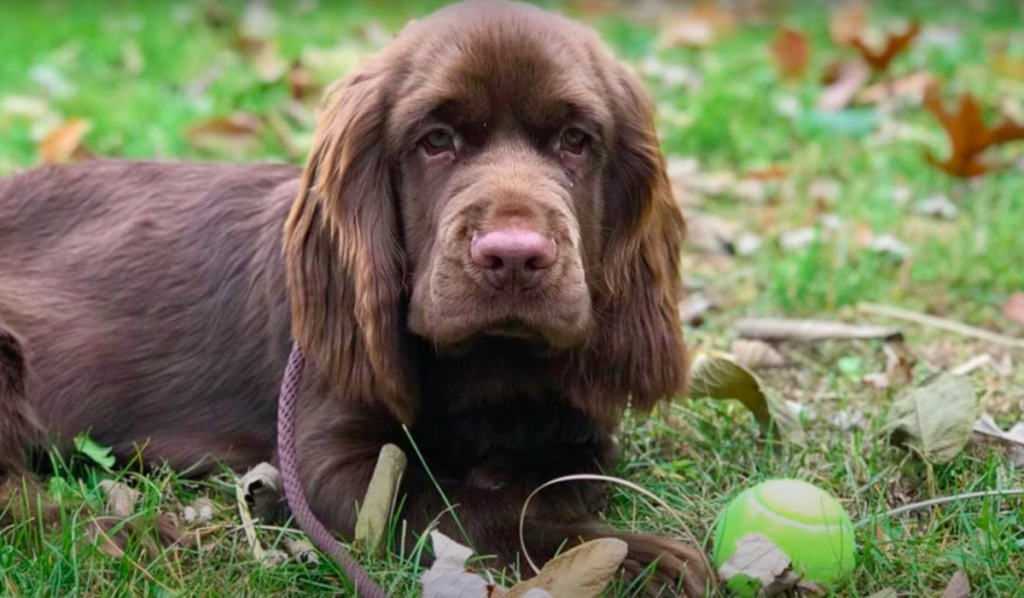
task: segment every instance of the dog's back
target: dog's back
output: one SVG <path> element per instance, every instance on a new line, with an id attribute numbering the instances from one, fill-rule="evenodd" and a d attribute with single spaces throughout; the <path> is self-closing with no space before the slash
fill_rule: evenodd
<path id="1" fill-rule="evenodd" d="M 11 333 L 23 338 L 37 382 L 29 397 L 50 440 L 64 446 L 78 432 L 87 431 L 100 442 L 112 443 L 120 457 L 130 457 L 135 449 L 123 439 L 148 438 L 147 455 L 186 469 L 208 455 L 240 467 L 271 456 L 274 400 L 290 338 L 280 239 L 283 222 L 293 198 L 298 169 L 282 165 L 235 166 L 181 163 L 93 161 L 72 166 L 44 167 L 0 180 L 0 318 Z"/>

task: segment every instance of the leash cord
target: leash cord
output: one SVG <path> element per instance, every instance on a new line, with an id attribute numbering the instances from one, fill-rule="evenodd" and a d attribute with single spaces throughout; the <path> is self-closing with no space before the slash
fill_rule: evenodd
<path id="1" fill-rule="evenodd" d="M 386 594 L 315 516 L 309 506 L 304 489 L 299 479 L 296 427 L 297 396 L 305 364 L 305 357 L 298 343 L 294 343 L 290 354 L 279 397 L 277 437 L 280 468 L 287 502 L 298 525 L 310 538 L 316 546 L 338 564 L 355 587 L 358 596 L 362 598 L 390 598 Z"/>

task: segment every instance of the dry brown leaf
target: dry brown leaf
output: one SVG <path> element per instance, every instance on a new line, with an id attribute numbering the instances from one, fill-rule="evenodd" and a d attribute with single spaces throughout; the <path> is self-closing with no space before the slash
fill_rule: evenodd
<path id="1" fill-rule="evenodd" d="M 943 594 L 942 598 L 970 598 L 971 588 L 966 573 L 958 570 L 952 578 Z"/>
<path id="2" fill-rule="evenodd" d="M 493 598 L 496 585 L 467 568 L 467 561 L 474 555 L 471 549 L 460 544 L 437 531 L 430 534 L 436 559 L 430 568 L 420 578 L 423 589 L 423 598 Z"/>
<path id="3" fill-rule="evenodd" d="M 1024 140 L 1024 125 L 1006 118 L 997 126 L 989 128 L 985 123 L 981 107 L 973 95 L 969 93 L 961 96 L 957 112 L 947 111 L 938 91 L 933 88 L 925 97 L 924 102 L 929 111 L 935 116 L 945 131 L 950 141 L 951 149 L 949 157 L 942 161 L 927 151 L 925 157 L 929 163 L 954 176 L 962 178 L 970 178 L 982 175 L 996 168 L 983 162 L 981 158 L 985 151 L 993 147 L 1011 142 Z"/>
<path id="4" fill-rule="evenodd" d="M 869 67 L 860 61 L 846 61 L 835 65 L 826 79 L 826 86 L 819 97 L 818 104 L 819 110 L 829 112 L 841 110 L 848 106 L 861 88 L 866 84 L 870 77 L 871 72 Z"/>
<path id="5" fill-rule="evenodd" d="M 708 0 L 703 2 L 684 12 L 679 13 L 668 18 L 660 36 L 660 44 L 664 47 L 680 47 L 703 48 L 711 45 L 735 29 L 736 25 L 736 19 L 733 13 L 722 7 L 720 3 Z"/>
<path id="6" fill-rule="evenodd" d="M 855 0 L 843 4 L 831 13 L 829 24 L 830 37 L 837 43 L 843 45 L 849 44 L 852 40 L 860 38 L 863 34 L 867 19 L 867 11 L 864 2 Z"/>
<path id="7" fill-rule="evenodd" d="M 225 117 L 215 118 L 192 126 L 187 129 L 185 135 L 190 145 L 196 149 L 213 153 L 223 153 L 237 156 L 258 149 L 262 144 L 261 134 L 263 126 L 260 120 L 254 115 L 242 112 Z"/>
<path id="8" fill-rule="evenodd" d="M 761 429 L 773 431 L 776 438 L 784 442 L 802 446 L 805 442 L 805 435 L 797 413 L 779 395 L 775 390 L 764 383 L 760 378 L 729 355 L 709 350 L 696 350 L 691 357 L 689 397 L 696 399 L 707 398 L 718 400 L 737 400 L 751 412 Z"/>
<path id="9" fill-rule="evenodd" d="M 260 44 L 253 52 L 250 58 L 258 80 L 265 84 L 273 83 L 279 80 L 288 73 L 290 66 L 287 60 L 284 59 L 279 52 L 276 40 Z"/>
<path id="10" fill-rule="evenodd" d="M 1024 292 L 1015 292 L 1007 299 L 1002 308 L 1002 313 L 1005 318 L 1023 326 L 1024 326 Z"/>
<path id="11" fill-rule="evenodd" d="M 295 100 L 302 101 L 312 96 L 316 95 L 319 89 L 313 80 L 312 76 L 299 60 L 294 60 L 288 70 L 286 77 L 289 87 L 291 97 Z"/>
<path id="12" fill-rule="evenodd" d="M 819 596 L 827 593 L 820 585 L 803 580 L 793 571 L 790 557 L 768 538 L 760 534 L 754 533 L 740 538 L 736 543 L 736 550 L 719 569 L 719 574 L 727 582 L 736 578 L 749 589 L 754 590 L 759 598 L 774 598 L 778 596 Z"/>
<path id="13" fill-rule="evenodd" d="M 849 41 L 850 45 L 857 49 L 863 59 L 871 68 L 874 73 L 881 74 L 888 70 L 893 60 L 908 49 L 921 30 L 919 21 L 914 20 L 903 33 L 888 33 L 882 47 L 877 49 L 869 47 L 862 36 L 858 35 Z"/>
<path id="14" fill-rule="evenodd" d="M 1016 423 L 1009 431 L 1004 431 L 989 414 L 984 414 L 974 423 L 972 440 L 979 444 L 990 442 L 998 443 L 1004 447 L 1011 462 L 1018 468 L 1024 467 L 1024 421 Z"/>
<path id="15" fill-rule="evenodd" d="M 929 91 L 936 83 L 936 78 L 931 73 L 923 72 L 917 72 L 901 78 L 876 84 L 862 90 L 856 95 L 857 102 L 871 105 L 898 99 L 906 99 L 918 103 L 922 102 Z"/>
<path id="16" fill-rule="evenodd" d="M 754 369 L 785 367 L 789 363 L 784 356 L 773 346 L 763 341 L 755 340 L 736 339 L 731 343 L 730 352 L 739 364 Z"/>
<path id="17" fill-rule="evenodd" d="M 974 424 L 977 418 L 978 403 L 974 387 L 968 379 L 944 372 L 922 386 L 906 393 L 894 401 L 889 410 L 882 433 L 889 436 L 894 445 L 912 447 L 917 454 L 930 464 L 942 464 L 950 462 L 961 452 L 971 439 Z"/>
<path id="18" fill-rule="evenodd" d="M 90 122 L 81 118 L 72 118 L 52 130 L 38 145 L 38 162 L 45 164 L 56 164 L 84 158 L 90 155 L 83 143 L 85 137 L 92 127 Z"/>
<path id="19" fill-rule="evenodd" d="M 99 486 L 106 496 L 106 510 L 108 514 L 118 518 L 129 518 L 134 512 L 137 504 L 141 497 L 141 493 L 137 490 L 128 486 L 122 482 L 110 480 L 101 480 Z"/>
<path id="20" fill-rule="evenodd" d="M 507 594 L 507 598 L 526 598 L 530 592 L 539 589 L 544 591 L 554 598 L 599 598 L 627 556 L 628 546 L 624 541 L 614 538 L 602 538 L 585 543 L 566 552 L 548 562 L 536 577 L 522 582 L 511 588 Z"/>
<path id="21" fill-rule="evenodd" d="M 800 79 L 806 71 L 810 59 L 811 51 L 810 41 L 803 33 L 792 27 L 784 27 L 778 33 L 770 46 L 771 55 L 775 65 L 781 76 L 786 79 Z"/>

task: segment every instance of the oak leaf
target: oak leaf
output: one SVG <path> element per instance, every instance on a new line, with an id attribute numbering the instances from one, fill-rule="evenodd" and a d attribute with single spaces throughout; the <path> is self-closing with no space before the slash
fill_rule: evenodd
<path id="1" fill-rule="evenodd" d="M 863 38 L 859 35 L 850 39 L 849 44 L 856 49 L 864 60 L 871 68 L 873 72 L 880 74 L 886 72 L 894 59 L 907 50 L 921 31 L 920 23 L 915 19 L 903 33 L 889 33 L 883 46 L 878 49 L 869 47 Z"/>
<path id="2" fill-rule="evenodd" d="M 992 170 L 993 166 L 982 162 L 981 157 L 989 148 L 1011 142 L 1024 140 L 1024 125 L 1006 118 L 997 126 L 990 128 L 985 124 L 981 106 L 972 94 L 968 93 L 960 97 L 959 106 L 955 112 L 948 111 L 937 91 L 933 89 L 925 96 L 924 103 L 927 109 L 934 115 L 948 135 L 952 151 L 947 159 L 941 160 L 928 151 L 925 156 L 929 163 L 954 176 L 962 178 L 970 178 L 982 175 Z"/>

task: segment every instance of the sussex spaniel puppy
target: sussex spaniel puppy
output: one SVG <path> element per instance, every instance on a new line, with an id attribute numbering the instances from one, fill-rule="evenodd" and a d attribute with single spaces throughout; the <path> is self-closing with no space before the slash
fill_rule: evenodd
<path id="1" fill-rule="evenodd" d="M 5 384 L 0 413 L 7 470 L 13 469 L 10 444 L 54 443 L 63 448 L 83 429 L 127 459 L 140 447 L 146 458 L 201 475 L 219 461 L 241 470 L 275 455 L 275 401 L 291 341 L 298 340 L 309 358 L 298 421 L 301 471 L 313 509 L 331 528 L 348 535 L 382 444 L 395 443 L 414 455 L 404 424 L 479 551 L 513 564 L 519 559 L 517 524 L 520 505 L 530 490 L 559 475 L 613 470 L 618 456 L 613 434 L 627 405 L 643 411 L 683 390 L 687 367 L 678 315 L 680 246 L 685 227 L 666 178 L 649 102 L 638 80 L 614 60 L 591 29 L 525 4 L 473 2 L 449 7 L 408 27 L 385 49 L 332 88 L 304 171 L 283 164 L 243 166 L 103 161 L 34 170 L 0 181 L 0 319 L 10 347 L 9 372 L 32 372 L 30 384 Z M 534 558 L 549 558 L 565 543 L 616 534 L 629 542 L 628 574 L 655 564 L 655 582 L 687 596 L 702 595 L 707 576 L 693 549 L 669 539 L 615 532 L 597 523 L 602 493 L 593 483 L 558 485 L 538 495 L 527 521 L 526 540 Z M 441 515 L 441 529 L 455 536 L 453 517 L 415 456 L 403 481 L 404 517 L 417 532 Z"/>

